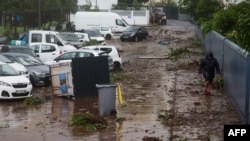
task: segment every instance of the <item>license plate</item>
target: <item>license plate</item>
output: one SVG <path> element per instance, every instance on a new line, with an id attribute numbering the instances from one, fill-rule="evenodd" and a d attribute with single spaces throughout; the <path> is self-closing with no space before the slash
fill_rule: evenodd
<path id="1" fill-rule="evenodd" d="M 16 90 L 16 93 L 19 93 L 17 94 L 22 93 L 26 93 L 28 91 L 24 90 Z"/>

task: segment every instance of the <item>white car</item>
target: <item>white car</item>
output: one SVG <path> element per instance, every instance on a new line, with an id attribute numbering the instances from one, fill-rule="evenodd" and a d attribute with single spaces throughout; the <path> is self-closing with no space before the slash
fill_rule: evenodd
<path id="1" fill-rule="evenodd" d="M 118 50 L 115 46 L 109 45 L 96 45 L 98 46 L 92 45 L 94 46 L 86 46 L 79 49 L 90 49 L 104 51 L 108 53 L 110 57 L 112 57 L 114 65 L 114 69 L 117 70 L 117 69 L 121 69 L 122 65 L 122 59 L 120 54 Z"/>
<path id="2" fill-rule="evenodd" d="M 60 49 L 58 45 L 51 43 L 33 43 L 29 44 L 29 47 L 34 50 L 34 51 L 38 56 L 39 54 L 39 59 L 43 62 L 47 61 L 48 60 L 54 59 L 55 58 L 62 54 L 62 50 Z"/>
<path id="3" fill-rule="evenodd" d="M 0 99 L 18 99 L 30 97 L 32 96 L 32 91 L 33 87 L 29 79 L 24 76 L 19 74 L 14 68 L 9 65 L 5 63 L 0 63 Z"/>
<path id="4" fill-rule="evenodd" d="M 23 67 L 23 65 L 16 62 L 12 60 L 11 60 L 3 55 L 1 53 L 0 56 L 0 62 L 3 63 L 9 64 L 11 66 L 17 71 L 20 72 L 18 73 L 28 78 L 29 80 L 29 75 L 28 71 L 24 65 Z"/>
<path id="5" fill-rule="evenodd" d="M 91 40 L 95 40 L 100 44 L 106 45 L 104 44 L 106 44 L 105 39 L 101 34 L 99 31 L 92 29 L 85 29 L 81 30 L 81 32 L 89 34 L 88 35 L 88 36 Z"/>
<path id="6" fill-rule="evenodd" d="M 84 43 L 90 40 L 90 39 L 87 33 L 75 32 L 73 33 L 76 34 L 79 40 L 79 41 Z"/>
<path id="7" fill-rule="evenodd" d="M 111 27 L 102 25 L 100 26 L 93 26 L 90 28 L 98 31 L 99 31 L 103 37 L 107 40 L 111 40 L 113 38 L 114 34 L 113 33 L 113 29 Z"/>
<path id="8" fill-rule="evenodd" d="M 112 57 L 109 56 L 106 52 L 102 51 L 98 51 L 90 49 L 84 49 L 86 50 L 80 49 L 82 50 L 77 49 L 79 50 L 69 51 L 63 54 L 52 60 L 50 60 L 43 63 L 47 65 L 52 65 L 60 63 L 71 62 L 73 58 L 80 58 L 87 57 L 104 56 L 108 56 L 108 60 L 109 70 L 113 70 L 114 68 L 113 60 Z"/>

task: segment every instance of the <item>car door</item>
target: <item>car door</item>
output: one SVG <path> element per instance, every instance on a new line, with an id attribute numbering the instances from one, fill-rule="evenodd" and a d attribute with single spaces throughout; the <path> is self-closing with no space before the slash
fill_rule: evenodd
<path id="1" fill-rule="evenodd" d="M 36 44 L 34 45 L 29 46 L 34 50 L 34 51 L 38 56 L 39 54 L 39 58 L 42 62 L 46 62 L 45 61 L 53 59 L 60 55 L 60 51 L 56 45 L 52 44 Z"/>
<path id="2" fill-rule="evenodd" d="M 40 47 L 40 51 L 39 56 L 40 58 L 43 62 L 48 60 L 53 59 L 60 55 L 60 51 L 58 47 L 55 46 L 57 45 L 49 44 L 51 45 L 47 44 L 41 44 Z"/>
<path id="3" fill-rule="evenodd" d="M 147 39 L 145 37 L 147 36 L 147 32 L 145 28 L 141 27 L 138 29 L 138 36 L 140 40 L 145 39 Z"/>
<path id="4" fill-rule="evenodd" d="M 67 62 L 71 61 L 71 60 L 77 56 L 77 52 L 67 52 L 58 57 L 53 60 L 58 63 Z"/>

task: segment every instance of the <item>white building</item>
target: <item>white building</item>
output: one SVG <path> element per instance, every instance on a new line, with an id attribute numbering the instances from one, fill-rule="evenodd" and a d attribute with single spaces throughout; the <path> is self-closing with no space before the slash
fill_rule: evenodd
<path id="1" fill-rule="evenodd" d="M 91 4 L 92 7 L 90 8 L 93 9 L 97 6 L 100 10 L 107 10 L 111 9 L 113 4 L 116 5 L 118 2 L 118 0 L 78 0 L 78 4 L 77 2 L 78 7 L 82 7 L 80 6 Z"/>

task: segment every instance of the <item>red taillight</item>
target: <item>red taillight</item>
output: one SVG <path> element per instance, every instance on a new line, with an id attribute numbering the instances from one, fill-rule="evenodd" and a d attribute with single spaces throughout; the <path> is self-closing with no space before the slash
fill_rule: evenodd
<path id="1" fill-rule="evenodd" d="M 60 56 L 62 54 L 62 50 L 60 50 Z"/>

